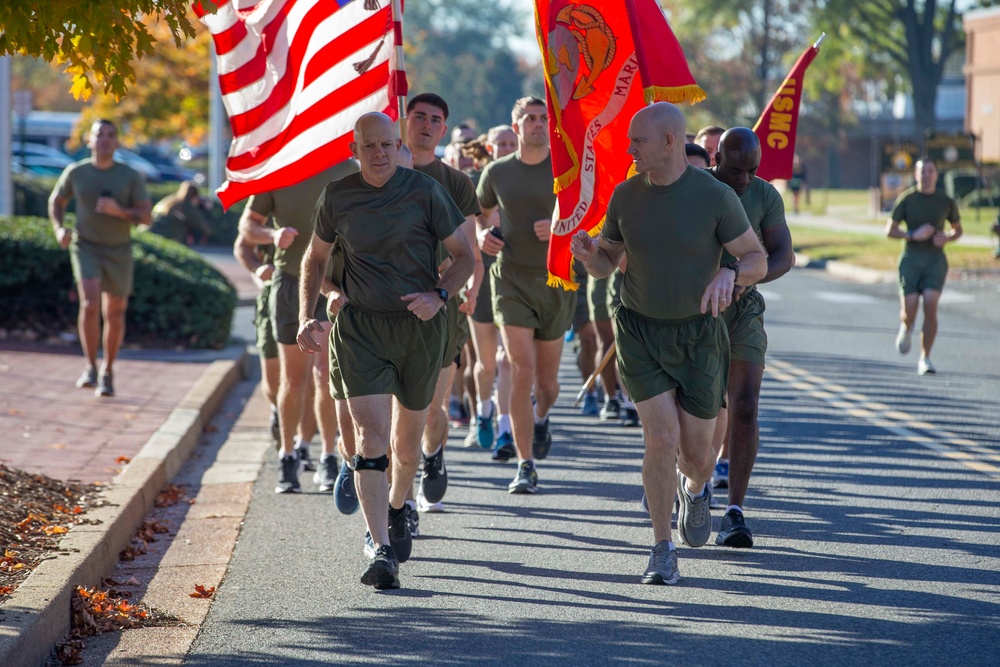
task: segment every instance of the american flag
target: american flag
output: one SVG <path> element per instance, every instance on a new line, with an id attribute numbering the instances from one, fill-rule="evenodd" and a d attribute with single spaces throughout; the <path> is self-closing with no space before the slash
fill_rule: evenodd
<path id="1" fill-rule="evenodd" d="M 402 66 L 402 41 L 400 15 L 393 16 L 389 0 L 219 0 L 217 14 L 206 13 L 198 2 L 193 5 L 196 13 L 212 34 L 217 58 L 219 85 L 233 135 L 226 166 L 227 180 L 217 192 L 225 208 L 247 196 L 296 184 L 351 156 L 349 146 L 355 120 L 364 113 L 381 111 L 397 119 L 396 95 L 406 95 L 406 81 Z"/>

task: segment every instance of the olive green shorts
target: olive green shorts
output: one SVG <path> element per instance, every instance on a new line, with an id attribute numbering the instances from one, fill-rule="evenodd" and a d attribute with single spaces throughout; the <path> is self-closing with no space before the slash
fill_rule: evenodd
<path id="1" fill-rule="evenodd" d="M 342 308 L 334 322 L 330 337 L 330 381 L 333 397 L 338 400 L 370 395 L 393 395 L 408 410 L 423 410 L 430 404 L 437 384 L 447 336 L 447 314 L 443 307 L 431 321 L 421 321 L 408 311 L 393 313 L 379 313 L 365 310 L 350 302 Z"/>
<path id="2" fill-rule="evenodd" d="M 573 317 L 572 324 L 574 330 L 578 331 L 587 326 L 590 322 L 587 291 L 582 284 L 576 292 L 576 304 Z"/>
<path id="3" fill-rule="evenodd" d="M 471 336 L 467 316 L 458 310 L 460 303 L 459 298 L 450 298 L 445 307 L 447 314 L 447 339 L 441 366 L 442 370 L 453 364 L 458 364 L 458 359 L 462 349 Z"/>
<path id="4" fill-rule="evenodd" d="M 925 290 L 942 290 L 946 281 L 948 266 L 947 258 L 944 252 L 903 253 L 898 262 L 900 292 L 904 295 L 921 293 Z"/>
<path id="5" fill-rule="evenodd" d="M 587 292 L 589 308 L 589 316 L 590 320 L 595 322 L 611 320 L 611 312 L 609 306 L 609 287 L 610 277 L 600 278 L 596 278 L 592 276 L 588 276 L 587 285 Z"/>
<path id="6" fill-rule="evenodd" d="M 767 337 L 764 327 L 763 315 L 765 310 L 765 301 L 757 289 L 753 288 L 745 292 L 735 304 L 724 311 L 723 316 L 727 326 L 730 344 L 731 359 L 749 362 L 764 366 L 767 346 Z"/>
<path id="7" fill-rule="evenodd" d="M 484 269 L 484 273 L 476 301 L 476 306 L 471 317 L 476 322 L 491 324 L 494 323 L 492 304 L 491 284 L 492 282 L 490 269 L 496 258 L 483 254 Z"/>
<path id="8" fill-rule="evenodd" d="M 535 339 L 546 341 L 562 338 L 572 323 L 578 295 L 574 292 L 548 286 L 546 272 L 529 273 L 512 267 L 502 268 L 502 262 L 497 262 L 491 267 L 492 277 L 492 301 L 495 321 L 500 326 L 517 326 L 535 330 Z"/>
<path id="9" fill-rule="evenodd" d="M 84 279 L 100 278 L 101 291 L 117 297 L 127 297 L 132 295 L 134 267 L 131 243 L 112 246 L 104 246 L 79 239 L 74 235 L 70 248 L 70 260 L 75 281 L 79 282 Z"/>
<path id="10" fill-rule="evenodd" d="M 721 319 L 712 317 L 710 313 L 679 321 L 668 321 L 646 318 L 622 306 L 614 311 L 614 328 L 620 375 L 632 401 L 641 402 L 676 388 L 679 405 L 685 412 L 702 419 L 714 419 L 725 402 L 730 357 L 728 336 L 725 325 Z"/>
<path id="11" fill-rule="evenodd" d="M 274 337 L 278 343 L 285 345 L 297 345 L 297 338 L 299 326 L 299 282 L 298 277 L 280 271 L 274 271 L 269 298 L 269 313 Z M 323 323 L 328 321 L 325 296 L 320 295 L 313 313 L 313 318 Z"/>
<path id="12" fill-rule="evenodd" d="M 264 359 L 278 358 L 278 346 L 273 334 L 273 330 L 270 319 L 269 296 L 271 289 L 271 282 L 267 281 L 259 292 L 256 301 L 255 315 L 256 343 L 260 357 Z"/>

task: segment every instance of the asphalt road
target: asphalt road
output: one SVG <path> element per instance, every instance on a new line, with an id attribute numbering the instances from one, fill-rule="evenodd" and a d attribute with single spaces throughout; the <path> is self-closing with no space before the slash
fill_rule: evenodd
<path id="1" fill-rule="evenodd" d="M 752 550 L 678 547 L 682 582 L 673 588 L 640 585 L 652 537 L 648 519 L 640 509 L 641 431 L 582 417 L 570 404 L 580 381 L 568 353 L 563 364 L 563 396 L 553 413 L 554 445 L 551 458 L 539 464 L 540 492 L 533 497 L 506 494 L 515 466 L 493 463 L 483 450 L 461 448 L 462 433 L 454 433 L 447 456 L 451 480 L 444 514 L 424 515 L 412 559 L 401 567 L 402 589 L 378 593 L 359 584 L 364 527 L 360 513 L 343 517 L 306 477 L 302 496 L 275 496 L 277 462 L 270 458 L 263 466 L 230 569 L 185 663 L 196 667 L 351 664 L 552 664 L 800 665 L 805 664 L 996 665 L 1000 630 L 1000 361 L 997 283 L 950 283 L 941 308 L 941 328 L 933 357 L 938 375 L 917 377 L 915 352 L 904 358 L 893 349 L 898 304 L 892 285 L 861 286 L 832 281 L 819 272 L 799 270 L 765 287 L 770 351 L 761 404 L 761 450 L 745 511 L 757 543 Z"/>

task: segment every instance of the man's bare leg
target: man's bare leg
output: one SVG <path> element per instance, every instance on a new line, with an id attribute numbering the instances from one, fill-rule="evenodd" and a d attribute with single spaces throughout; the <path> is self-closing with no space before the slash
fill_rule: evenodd
<path id="1" fill-rule="evenodd" d="M 729 386 L 730 423 L 729 436 L 730 464 L 729 473 L 729 505 L 734 505 L 742 508 L 758 450 L 759 442 L 758 408 L 763 372 L 763 365 L 746 361 L 733 359 L 730 365 Z"/>
<path id="2" fill-rule="evenodd" d="M 103 304 L 104 326 L 103 336 L 104 358 L 102 368 L 104 372 L 112 372 L 113 365 L 124 339 L 125 329 L 125 318 L 128 301 L 128 297 L 118 297 L 104 292 L 102 296 Z"/>
<path id="3" fill-rule="evenodd" d="M 350 398 L 346 400 L 355 431 L 358 454 L 368 460 L 375 460 L 387 455 L 389 450 L 391 426 L 392 395 L 375 395 Z M 355 472 L 355 481 L 362 511 L 369 532 L 376 548 L 383 545 L 389 545 L 388 524 L 389 490 L 387 471 L 364 470 Z"/>
<path id="4" fill-rule="evenodd" d="M 101 312 L 101 299 L 100 278 L 81 279 L 77 284 L 79 305 L 78 320 L 78 329 L 82 347 L 89 364 L 96 369 L 98 352 L 101 334 L 100 322 Z"/>
<path id="5" fill-rule="evenodd" d="M 533 461 L 534 456 L 532 450 L 534 417 L 531 400 L 536 371 L 536 352 L 534 342 L 534 330 L 524 327 L 504 325 L 501 329 L 504 346 L 512 367 L 512 380 L 510 398 L 510 410 L 514 443 L 520 464 L 526 461 Z"/>

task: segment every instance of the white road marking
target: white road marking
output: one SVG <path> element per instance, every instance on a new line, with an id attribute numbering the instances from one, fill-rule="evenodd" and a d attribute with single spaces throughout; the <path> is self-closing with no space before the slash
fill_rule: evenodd
<path id="1" fill-rule="evenodd" d="M 818 299 L 832 303 L 859 304 L 874 304 L 879 303 L 879 299 L 872 296 L 850 292 L 835 292 L 819 291 L 814 294 Z"/>

